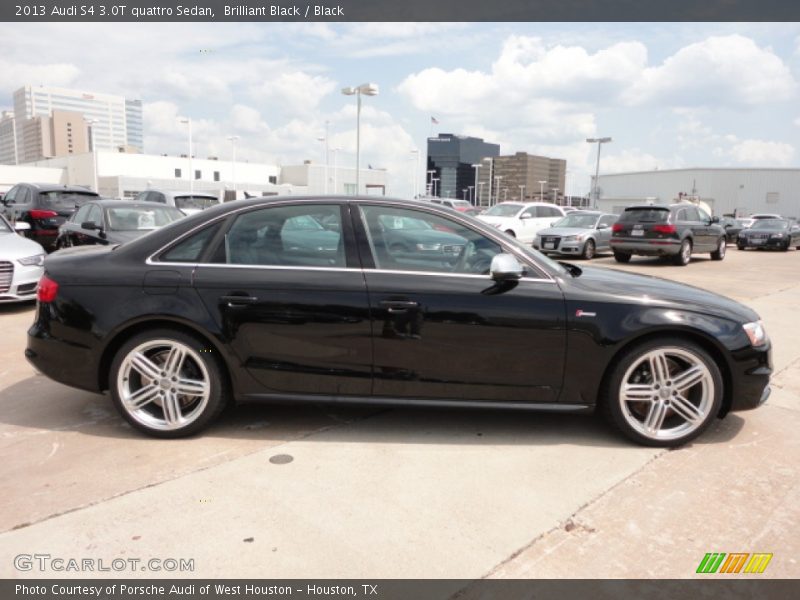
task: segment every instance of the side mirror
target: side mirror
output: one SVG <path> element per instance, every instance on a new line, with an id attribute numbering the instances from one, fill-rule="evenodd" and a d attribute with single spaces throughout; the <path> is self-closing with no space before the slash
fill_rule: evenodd
<path id="1" fill-rule="evenodd" d="M 532 215 L 526 213 L 519 216 L 521 217 L 518 217 L 522 220 L 524 220 L 532 218 Z"/>
<path id="2" fill-rule="evenodd" d="M 490 275 L 492 279 L 499 282 L 504 281 L 512 281 L 519 280 L 523 274 L 523 267 L 512 254 L 501 253 L 494 256 L 491 262 L 490 269 Z"/>
<path id="3" fill-rule="evenodd" d="M 81 223 L 81 229 L 92 230 L 98 230 L 102 229 L 101 227 L 97 225 L 94 221 L 88 221 Z"/>
<path id="4" fill-rule="evenodd" d="M 714 216 L 710 218 L 710 222 L 713 223 L 719 223 L 720 219 L 718 218 L 720 217 Z"/>
<path id="5" fill-rule="evenodd" d="M 608 229 L 610 225 L 606 224 L 599 224 L 597 227 L 598 230 Z"/>
<path id="6" fill-rule="evenodd" d="M 21 232 L 30 230 L 31 228 L 30 224 L 26 222 L 20 221 L 18 221 L 14 223 L 14 228 L 17 232 Z"/>

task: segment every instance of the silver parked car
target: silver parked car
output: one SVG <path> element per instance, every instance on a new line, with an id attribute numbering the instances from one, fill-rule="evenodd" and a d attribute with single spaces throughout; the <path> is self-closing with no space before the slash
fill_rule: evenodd
<path id="1" fill-rule="evenodd" d="M 185 190 L 181 191 L 173 191 L 158 189 L 148 189 L 138 194 L 135 198 L 135 202 L 153 202 L 163 204 L 177 208 L 187 215 L 193 214 L 220 203 L 218 196 L 214 193 L 198 191 L 190 192 Z"/>
<path id="2" fill-rule="evenodd" d="M 571 212 L 553 225 L 553 226 L 539 231 L 533 243 L 534 248 L 546 254 L 551 253 L 578 256 L 588 260 L 594 257 L 597 252 L 610 251 L 610 241 L 612 230 L 612 225 L 617 221 L 617 215 L 603 213 L 595 211 L 576 211 Z"/>
<path id="3" fill-rule="evenodd" d="M 38 243 L 24 237 L 16 233 L 30 229 L 30 225 L 26 222 L 18 221 L 13 228 L 4 217 L 0 216 L 0 303 L 7 303 L 34 300 L 39 280 L 43 274 L 43 265 L 46 254 L 42 246 Z"/>

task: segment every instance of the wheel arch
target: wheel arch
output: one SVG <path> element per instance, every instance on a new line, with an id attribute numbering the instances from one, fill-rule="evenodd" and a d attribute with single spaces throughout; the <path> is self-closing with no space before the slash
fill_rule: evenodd
<path id="1" fill-rule="evenodd" d="M 731 368 L 725 355 L 725 350 L 714 337 L 699 329 L 686 328 L 674 329 L 663 328 L 644 332 L 626 342 L 618 348 L 605 367 L 600 383 L 598 398 L 598 406 L 602 401 L 606 401 L 605 394 L 609 379 L 623 354 L 632 348 L 658 338 L 673 338 L 684 339 L 695 343 L 708 353 L 719 368 L 723 379 L 723 393 L 721 406 L 717 416 L 722 418 L 729 412 L 732 405 L 732 387 L 733 381 Z"/>
<path id="2" fill-rule="evenodd" d="M 118 330 L 114 332 L 102 351 L 98 369 L 98 383 L 100 391 L 109 389 L 109 374 L 112 362 L 118 350 L 129 340 L 133 337 L 148 330 L 165 328 L 172 329 L 197 337 L 214 347 L 221 359 L 223 375 L 226 379 L 225 383 L 231 391 L 231 397 L 235 396 L 232 373 L 227 354 L 222 344 L 215 338 L 196 326 L 185 321 L 167 316 L 161 316 L 154 319 L 136 319 L 121 326 Z"/>

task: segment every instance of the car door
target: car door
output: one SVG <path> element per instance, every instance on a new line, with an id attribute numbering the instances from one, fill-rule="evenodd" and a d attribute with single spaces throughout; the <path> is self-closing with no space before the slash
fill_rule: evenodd
<path id="1" fill-rule="evenodd" d="M 333 396 L 364 396 L 370 394 L 372 385 L 372 340 L 366 287 L 352 240 L 347 204 L 321 201 L 317 203 L 276 203 L 237 213 L 227 221 L 210 253 L 195 270 L 193 284 L 206 307 L 241 364 L 256 381 L 261 394 L 285 396 L 291 394 Z"/>
<path id="2" fill-rule="evenodd" d="M 62 225 L 60 229 L 61 245 L 78 245 L 86 242 L 80 238 L 84 235 L 80 224 L 88 221 L 89 212 L 94 204 L 88 203 L 78 209 L 75 214 Z"/>
<path id="3" fill-rule="evenodd" d="M 711 216 L 706 213 L 702 208 L 697 207 L 693 207 L 694 211 L 696 211 L 699 228 L 702 232 L 702 243 L 705 250 L 715 250 L 717 246 L 717 242 L 719 235 L 718 225 L 712 222 Z"/>
<path id="4" fill-rule="evenodd" d="M 483 401 L 502 403 L 556 402 L 562 382 L 565 347 L 565 310 L 562 292 L 554 280 L 530 267 L 528 276 L 514 283 L 497 285 L 488 274 L 492 257 L 504 250 L 501 242 L 473 229 L 467 220 L 441 215 L 432 210 L 399 208 L 390 204 L 361 202 L 353 214 L 369 297 L 374 345 L 374 396 L 458 402 Z M 429 223 L 431 230 L 447 233 L 439 245 L 431 239 L 411 253 L 393 253 L 386 241 L 381 223 L 393 218 L 421 220 Z"/>
<path id="5" fill-rule="evenodd" d="M 541 227 L 539 223 L 540 219 L 537 211 L 541 207 L 532 206 L 525 209 L 518 218 L 519 220 L 519 231 L 517 237 L 519 239 L 523 242 L 531 242 L 534 240 L 536 233 Z"/>
<path id="6" fill-rule="evenodd" d="M 612 231 L 612 227 L 618 218 L 614 215 L 604 215 L 598 220 L 596 235 L 595 234 L 596 242 L 596 246 L 597 250 L 606 250 L 610 249 L 610 242 Z"/>

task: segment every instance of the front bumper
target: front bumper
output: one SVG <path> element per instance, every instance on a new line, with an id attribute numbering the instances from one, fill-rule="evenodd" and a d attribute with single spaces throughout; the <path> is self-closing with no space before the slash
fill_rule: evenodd
<path id="1" fill-rule="evenodd" d="M 585 242 L 579 241 L 563 241 L 558 244 L 556 248 L 544 248 L 542 244 L 536 239 L 533 244 L 533 248 L 545 254 L 582 255 Z"/>
<path id="2" fill-rule="evenodd" d="M 0 288 L 0 304 L 29 301 L 35 300 L 38 283 L 44 271 L 43 267 L 39 266 L 22 266 L 16 261 L 12 261 L 13 267 L 13 274 L 9 285 Z"/>
<path id="3" fill-rule="evenodd" d="M 610 245 L 613 251 L 625 254 L 632 254 L 648 256 L 676 256 L 680 251 L 681 241 L 676 239 L 646 240 L 636 240 L 629 238 L 611 238 Z"/>
<path id="4" fill-rule="evenodd" d="M 748 348 L 732 353 L 731 395 L 728 409 L 732 412 L 755 409 L 766 402 L 771 392 L 770 379 L 773 371 L 771 343 L 767 343 L 763 348 Z"/>
<path id="5" fill-rule="evenodd" d="M 767 248 L 776 249 L 786 247 L 788 242 L 787 238 L 752 239 L 746 238 L 737 238 L 737 246 L 744 248 Z"/>

